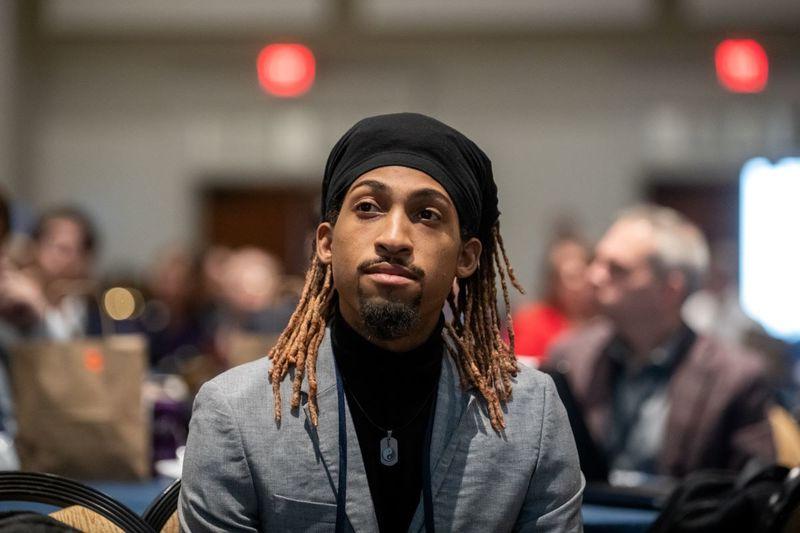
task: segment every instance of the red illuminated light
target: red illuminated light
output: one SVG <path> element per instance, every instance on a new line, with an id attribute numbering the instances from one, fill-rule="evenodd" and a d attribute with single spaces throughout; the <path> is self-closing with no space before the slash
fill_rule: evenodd
<path id="1" fill-rule="evenodd" d="M 315 59 L 310 49 L 302 44 L 272 44 L 263 48 L 257 57 L 257 67 L 259 82 L 263 89 L 275 96 L 288 98 L 297 97 L 307 92 L 313 84 L 315 76 Z"/>
<path id="2" fill-rule="evenodd" d="M 717 46 L 715 56 L 716 71 L 718 79 L 722 86 L 733 92 L 742 93 L 757 93 L 763 91 L 767 83 L 768 77 L 768 57 L 762 46 L 753 39 L 726 39 Z"/>

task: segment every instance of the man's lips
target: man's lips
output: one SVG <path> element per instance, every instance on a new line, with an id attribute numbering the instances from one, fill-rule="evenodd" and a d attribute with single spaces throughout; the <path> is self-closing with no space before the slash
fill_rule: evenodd
<path id="1" fill-rule="evenodd" d="M 387 285 L 398 285 L 396 286 L 411 284 L 420 278 L 411 270 L 401 266 L 388 263 L 379 263 L 366 268 L 363 271 L 370 279 L 377 283 Z"/>

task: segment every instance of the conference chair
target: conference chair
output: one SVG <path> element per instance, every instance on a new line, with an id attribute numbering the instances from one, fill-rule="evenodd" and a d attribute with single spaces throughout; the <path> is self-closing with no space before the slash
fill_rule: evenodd
<path id="1" fill-rule="evenodd" d="M 179 526 L 177 509 L 181 483 L 181 479 L 177 479 L 158 496 L 151 504 L 145 512 L 143 516 L 144 521 L 156 532 L 165 533 L 179 533 Z"/>
<path id="2" fill-rule="evenodd" d="M 54 519 L 80 530 L 101 533 L 153 533 L 153 529 L 139 516 L 122 504 L 94 489 L 75 481 L 57 475 L 32 472 L 0 472 L 0 501 L 11 502 L 29 502 L 60 507 L 60 510 L 50 514 Z"/>

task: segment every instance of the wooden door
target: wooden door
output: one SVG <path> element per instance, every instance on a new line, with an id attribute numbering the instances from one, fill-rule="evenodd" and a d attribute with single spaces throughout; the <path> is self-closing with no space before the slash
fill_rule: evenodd
<path id="1" fill-rule="evenodd" d="M 203 233 L 206 245 L 223 245 L 231 247 L 256 246 L 271 252 L 283 261 L 287 273 L 299 275 L 305 272 L 311 252 L 312 239 L 318 220 L 318 187 L 244 185 L 213 185 L 205 188 L 202 193 Z"/>

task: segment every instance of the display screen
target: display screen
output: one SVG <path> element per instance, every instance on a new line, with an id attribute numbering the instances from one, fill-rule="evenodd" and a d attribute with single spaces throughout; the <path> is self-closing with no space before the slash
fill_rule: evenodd
<path id="1" fill-rule="evenodd" d="M 774 164 L 762 157 L 748 161 L 743 167 L 740 179 L 740 290 L 741 304 L 746 313 L 759 322 L 774 336 L 789 341 L 800 340 L 800 158 L 783 159 Z"/>

